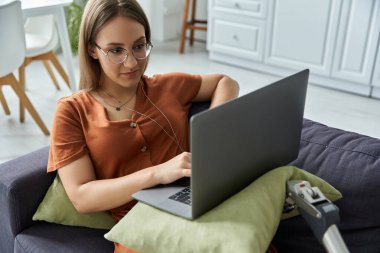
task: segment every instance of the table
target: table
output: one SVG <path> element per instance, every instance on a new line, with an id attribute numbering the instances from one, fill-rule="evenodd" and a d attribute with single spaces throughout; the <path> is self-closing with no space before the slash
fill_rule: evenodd
<path id="1" fill-rule="evenodd" d="M 68 5 L 74 1 L 72 0 L 21 0 L 22 6 L 22 10 L 25 18 L 35 16 L 39 16 L 51 14 L 54 15 L 59 36 L 60 40 L 60 43 L 66 64 L 70 84 L 73 92 L 77 90 L 77 86 L 75 80 L 74 68 L 73 57 L 69 37 L 67 29 L 64 7 Z"/>

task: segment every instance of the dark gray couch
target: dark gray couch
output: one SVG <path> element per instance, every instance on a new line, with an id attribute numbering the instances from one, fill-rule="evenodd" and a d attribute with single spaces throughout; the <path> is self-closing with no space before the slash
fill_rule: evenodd
<path id="1" fill-rule="evenodd" d="M 371 253 L 380 252 L 380 140 L 336 129 L 305 119 L 303 129 L 299 156 L 292 164 L 309 171 L 323 178 L 341 191 L 344 197 L 336 203 L 340 209 L 341 219 L 340 230 L 351 252 L 362 252 Z M 80 227 L 75 227 L 32 221 L 32 216 L 54 178 L 54 174 L 46 174 L 46 168 L 48 153 L 48 146 L 27 155 L 0 165 L 0 252 L 4 253 L 13 252 L 33 252 L 37 253 L 50 252 L 61 253 L 76 252 L 113 252 L 113 244 L 102 237 L 107 231 Z M 299 216 L 282 222 L 274 239 L 274 243 L 280 252 L 324 252 L 323 248 L 317 242 L 306 224 Z"/>

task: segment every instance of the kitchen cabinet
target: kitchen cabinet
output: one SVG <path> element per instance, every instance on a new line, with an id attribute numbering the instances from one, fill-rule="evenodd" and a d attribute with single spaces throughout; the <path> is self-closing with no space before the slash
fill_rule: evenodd
<path id="1" fill-rule="evenodd" d="M 337 45 L 335 53 L 332 76 L 337 78 L 349 81 L 354 81 L 358 83 L 368 84 L 370 83 L 378 46 L 380 26 L 379 4 L 379 0 L 355 0 L 349 1 L 345 0 L 341 12 L 342 17 L 340 23 L 337 38 Z"/>
<path id="2" fill-rule="evenodd" d="M 267 41 L 267 46 L 265 62 L 268 64 L 281 67 L 284 66 L 294 69 L 298 69 L 306 67 L 310 68 L 313 73 L 324 75 L 328 75 L 331 70 L 335 43 L 339 19 L 339 11 L 342 0 L 276 0 L 270 1 L 269 23 Z"/>
<path id="3" fill-rule="evenodd" d="M 266 19 L 266 1 L 253 1 L 239 0 L 235 1 L 223 0 L 215 0 L 213 1 L 209 1 L 213 10 L 209 16 L 208 21 L 208 44 L 208 49 L 212 52 L 243 59 L 260 61 L 263 59 Z"/>
<path id="4" fill-rule="evenodd" d="M 380 39 L 379 42 L 377 52 L 376 62 L 374 68 L 372 79 L 372 92 L 371 94 L 373 97 L 380 98 Z M 377 23 L 380 23 L 380 19 L 379 22 Z"/>
<path id="5" fill-rule="evenodd" d="M 380 1 L 376 0 L 235 0 L 209 0 L 208 13 L 208 47 L 210 59 L 255 70 L 283 76 L 305 68 L 311 69 L 310 82 L 332 88 L 368 96 L 375 90 L 380 89 L 379 78 L 379 62 Z"/>

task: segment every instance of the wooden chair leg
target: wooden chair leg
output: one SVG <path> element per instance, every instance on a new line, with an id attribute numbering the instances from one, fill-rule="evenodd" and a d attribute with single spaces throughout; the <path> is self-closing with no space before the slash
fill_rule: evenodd
<path id="1" fill-rule="evenodd" d="M 48 61 L 44 60 L 42 61 L 44 66 L 53 82 L 53 83 L 57 90 L 60 90 L 60 87 L 50 66 Z"/>
<path id="2" fill-rule="evenodd" d="M 4 111 L 6 115 L 10 115 L 10 110 L 8 106 L 4 95 L 2 91 L 1 86 L 0 87 L 0 101 L 4 110 Z"/>
<path id="3" fill-rule="evenodd" d="M 25 91 L 25 70 L 27 63 L 26 59 L 23 64 L 19 67 L 19 84 L 24 93 Z M 19 106 L 19 114 L 20 122 L 24 122 L 25 120 L 25 109 L 23 104 L 20 99 Z"/>
<path id="4" fill-rule="evenodd" d="M 196 21 L 195 16 L 196 18 L 196 0 L 192 0 L 191 18 L 191 20 L 190 24 L 192 25 L 195 25 Z M 194 29 L 190 29 L 190 36 L 189 41 L 190 46 L 193 46 L 194 42 Z"/>
<path id="5" fill-rule="evenodd" d="M 19 98 L 22 104 L 26 108 L 42 131 L 45 135 L 50 135 L 49 131 L 45 125 L 37 112 L 27 96 L 21 86 L 16 79 L 13 74 L 11 74 L 5 77 L 8 84 L 9 83 Z"/>
<path id="6" fill-rule="evenodd" d="M 180 44 L 179 53 L 182 54 L 184 53 L 184 49 L 186 37 L 186 32 L 188 23 L 188 19 L 189 3 L 190 0 L 185 0 L 184 10 L 183 13 L 182 28 L 181 33 Z"/>
<path id="7" fill-rule="evenodd" d="M 69 88 L 71 88 L 69 81 L 69 79 L 66 73 L 61 65 L 58 60 L 54 53 L 52 51 L 48 53 L 48 57 L 49 59 L 57 70 L 58 72 L 61 76 Z"/>

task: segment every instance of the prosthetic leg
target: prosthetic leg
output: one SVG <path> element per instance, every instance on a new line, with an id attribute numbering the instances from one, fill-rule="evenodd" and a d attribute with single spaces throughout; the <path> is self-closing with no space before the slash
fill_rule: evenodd
<path id="1" fill-rule="evenodd" d="M 301 215 L 306 221 L 312 230 L 318 240 L 325 248 L 328 253 L 347 253 L 349 252 L 345 243 L 336 225 L 339 223 L 339 211 L 338 207 L 325 197 L 318 187 L 312 187 L 308 181 L 293 180 L 287 182 L 288 197 L 286 200 L 284 207 L 284 212 L 288 212 L 297 207 Z"/>

